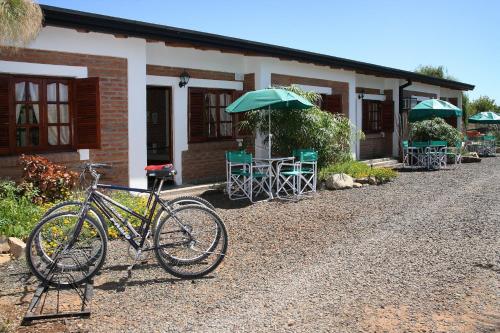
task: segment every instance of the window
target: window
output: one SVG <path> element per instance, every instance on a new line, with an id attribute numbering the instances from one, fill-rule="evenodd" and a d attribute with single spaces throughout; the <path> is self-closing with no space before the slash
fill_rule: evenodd
<path id="1" fill-rule="evenodd" d="M 402 109 L 405 110 L 409 110 L 416 106 L 418 103 L 417 99 L 416 98 L 408 97 L 410 98 L 405 98 L 401 100 L 402 105 Z"/>
<path id="2" fill-rule="evenodd" d="M 366 133 L 382 132 L 382 102 L 374 100 L 363 100 L 363 115 L 362 113 L 363 120 L 363 131 Z"/>
<path id="3" fill-rule="evenodd" d="M 225 112 L 226 107 L 233 101 L 233 95 L 232 91 L 222 90 L 204 89 L 190 88 L 189 95 L 189 125 L 190 141 L 204 141 L 229 138 L 233 138 L 233 116 Z"/>
<path id="4" fill-rule="evenodd" d="M 0 76 L 0 154 L 34 153 L 48 151 L 57 151 L 81 148 L 96 148 L 100 145 L 99 100 L 99 78 L 80 79 L 46 78 L 10 76 Z M 75 118 L 77 108 L 79 114 Z"/>
<path id="5" fill-rule="evenodd" d="M 69 94 L 68 83 L 65 81 L 61 81 L 57 82 L 51 82 L 47 84 L 47 105 L 48 139 L 48 144 L 51 146 L 66 146 L 71 144 L 70 110 L 69 105 Z"/>
<path id="6" fill-rule="evenodd" d="M 14 78 L 14 96 L 15 122 L 15 151 L 23 152 L 29 150 L 33 151 L 42 150 L 54 150 L 67 148 L 71 147 L 72 142 L 71 129 L 71 109 L 69 101 L 69 86 L 70 80 L 66 80 L 62 79 L 54 80 L 30 78 Z"/>

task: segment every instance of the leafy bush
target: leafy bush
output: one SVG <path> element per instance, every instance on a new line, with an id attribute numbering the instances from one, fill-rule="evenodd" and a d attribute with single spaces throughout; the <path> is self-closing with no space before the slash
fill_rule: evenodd
<path id="1" fill-rule="evenodd" d="M 71 194 L 71 190 L 75 185 L 78 178 L 78 174 L 67 169 L 67 167 L 53 163 L 46 158 L 39 156 L 30 156 L 22 155 L 20 158 L 20 162 L 23 169 L 23 181 L 30 186 L 38 190 L 35 196 L 33 196 L 33 200 L 38 203 L 51 202 L 67 199 Z"/>
<path id="2" fill-rule="evenodd" d="M 329 175 L 339 173 L 344 173 L 349 175 L 354 178 L 362 178 L 371 176 L 376 178 L 377 182 L 382 183 L 390 181 L 397 177 L 398 173 L 392 169 L 386 168 L 374 168 L 364 163 L 357 161 L 348 161 L 340 163 L 333 164 L 323 168 L 319 170 L 319 180 L 325 180 Z"/>
<path id="3" fill-rule="evenodd" d="M 425 120 L 416 122 L 410 125 L 410 133 L 409 133 L 411 140 L 416 141 L 424 141 L 433 140 L 446 141 L 450 147 L 455 145 L 455 144 L 463 139 L 462 133 L 452 126 L 446 123 L 444 119 L 436 117 L 430 120 Z"/>
<path id="4" fill-rule="evenodd" d="M 17 186 L 13 181 L 0 181 L 0 235 L 12 236 L 24 239 L 28 237 L 29 234 L 41 217 L 48 206 L 40 206 L 33 203 L 33 197 L 37 192 L 29 189 L 24 185 Z"/>
<path id="5" fill-rule="evenodd" d="M 294 148 L 312 148 L 318 151 L 319 166 L 325 166 L 329 164 L 350 160 L 351 156 L 350 146 L 353 136 L 362 136 L 361 131 L 355 131 L 354 125 L 344 115 L 336 115 L 323 111 L 318 106 L 305 110 L 271 111 L 272 150 L 274 155 L 290 156 Z M 268 133 L 268 112 L 258 111 L 250 111 L 240 125 L 241 129 L 248 131 L 259 131 L 263 133 Z M 311 92 L 305 92 L 295 86 L 283 88 L 294 92 L 310 101 L 316 106 L 322 97 L 318 94 Z"/>

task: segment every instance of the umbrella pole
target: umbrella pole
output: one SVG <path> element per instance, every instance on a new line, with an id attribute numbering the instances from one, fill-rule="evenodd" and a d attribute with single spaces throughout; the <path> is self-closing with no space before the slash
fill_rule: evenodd
<path id="1" fill-rule="evenodd" d="M 268 133 L 269 137 L 268 142 L 269 146 L 268 150 L 269 160 L 271 157 L 271 149 L 272 145 L 271 140 L 272 142 L 271 125 L 271 108 L 269 105 L 268 112 Z"/>

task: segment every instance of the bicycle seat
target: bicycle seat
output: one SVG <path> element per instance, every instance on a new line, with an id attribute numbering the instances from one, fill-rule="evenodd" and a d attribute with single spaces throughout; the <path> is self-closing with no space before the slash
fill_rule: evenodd
<path id="1" fill-rule="evenodd" d="M 149 165 L 145 167 L 146 172 L 148 176 L 160 178 L 171 177 L 175 175 L 176 171 L 172 164 L 164 164 L 160 165 Z"/>

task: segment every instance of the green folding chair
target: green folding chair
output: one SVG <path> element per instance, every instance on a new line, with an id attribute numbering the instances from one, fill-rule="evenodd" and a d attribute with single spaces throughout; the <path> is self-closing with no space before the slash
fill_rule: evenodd
<path id="1" fill-rule="evenodd" d="M 271 179 L 269 165 L 265 164 L 254 164 L 252 155 L 243 151 L 228 151 L 226 154 L 226 176 L 227 180 L 226 185 L 226 192 L 231 200 L 248 199 L 253 203 L 256 197 L 262 193 L 267 195 L 267 199 L 271 198 Z"/>

